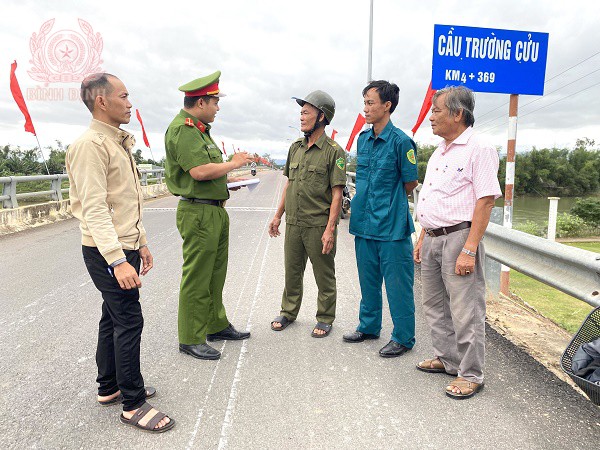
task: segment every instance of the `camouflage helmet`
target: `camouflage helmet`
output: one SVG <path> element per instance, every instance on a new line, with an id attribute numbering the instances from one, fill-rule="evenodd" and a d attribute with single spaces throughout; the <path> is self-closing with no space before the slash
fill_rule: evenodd
<path id="1" fill-rule="evenodd" d="M 321 90 L 317 90 L 308 94 L 304 99 L 293 97 L 300 106 L 304 106 L 305 103 L 308 103 L 315 107 L 324 113 L 326 119 L 328 124 L 331 123 L 335 113 L 335 103 L 332 97 L 328 94 Z"/>

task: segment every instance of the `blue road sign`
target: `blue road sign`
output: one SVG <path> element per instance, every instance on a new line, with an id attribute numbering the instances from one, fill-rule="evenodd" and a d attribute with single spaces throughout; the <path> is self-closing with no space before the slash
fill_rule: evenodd
<path id="1" fill-rule="evenodd" d="M 543 95 L 548 45 L 548 33 L 443 25 L 434 25 L 434 32 L 432 83 L 432 89 L 440 89 L 448 85 L 463 85 L 478 92 L 539 95 Z"/>

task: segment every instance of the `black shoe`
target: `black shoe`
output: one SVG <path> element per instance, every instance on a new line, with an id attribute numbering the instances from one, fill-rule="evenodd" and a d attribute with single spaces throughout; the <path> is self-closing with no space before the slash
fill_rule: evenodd
<path id="1" fill-rule="evenodd" d="M 201 344 L 191 345 L 179 344 L 179 352 L 187 354 L 193 356 L 194 358 L 208 360 L 215 360 L 220 359 L 221 353 L 207 344 Z"/>
<path id="2" fill-rule="evenodd" d="M 217 333 L 207 335 L 207 339 L 209 342 L 225 340 L 242 340 L 246 339 L 250 337 L 250 332 L 243 332 L 237 331 L 231 323 L 230 323 L 228 327 L 221 331 Z"/>
<path id="3" fill-rule="evenodd" d="M 410 350 L 410 349 L 396 342 L 397 341 L 390 340 L 388 344 L 379 350 L 379 356 L 388 358 L 401 356 L 405 353 Z"/>
<path id="4" fill-rule="evenodd" d="M 379 339 L 379 336 L 377 335 L 363 333 L 359 331 L 355 331 L 353 332 L 344 334 L 342 339 L 346 342 L 353 343 L 358 343 L 362 342 L 366 340 L 372 340 Z"/>

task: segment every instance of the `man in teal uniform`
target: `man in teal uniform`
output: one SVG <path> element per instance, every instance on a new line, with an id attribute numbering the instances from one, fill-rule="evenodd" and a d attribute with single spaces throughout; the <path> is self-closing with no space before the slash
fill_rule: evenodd
<path id="1" fill-rule="evenodd" d="M 250 332 L 238 332 L 227 318 L 222 299 L 222 293 L 227 271 L 229 230 L 229 218 L 224 206 L 229 196 L 226 182 L 240 180 L 236 178 L 227 179 L 227 173 L 252 161 L 252 157 L 245 152 L 236 153 L 230 162 L 223 162 L 222 154 L 209 133 L 219 107 L 219 97 L 225 96 L 219 90 L 218 84 L 221 71 L 212 74 L 179 87 L 185 93 L 184 107 L 170 124 L 165 136 L 166 164 L 165 174 L 167 186 L 173 195 L 180 196 L 177 212 L 177 226 L 183 240 L 183 267 L 180 289 L 178 319 L 179 341 L 179 350 L 198 359 L 219 359 L 220 353 L 205 342 L 228 339 L 237 340 L 249 338 Z"/>
<path id="2" fill-rule="evenodd" d="M 318 289 L 317 323 L 312 332 L 313 337 L 321 338 L 329 334 L 335 317 L 336 299 L 336 285 L 334 260 L 336 249 L 337 225 L 339 221 L 343 188 L 346 184 L 345 153 L 338 144 L 325 134 L 325 127 L 332 121 L 335 111 L 335 101 L 324 91 L 314 91 L 302 99 L 294 98 L 301 107 L 300 124 L 305 137 L 291 144 L 283 174 L 288 177 L 279 206 L 269 227 L 270 237 L 280 236 L 279 228 L 283 213 L 287 214 L 284 246 L 285 284 L 280 315 L 271 322 L 273 331 L 281 331 L 296 319 L 302 301 L 304 272 L 308 257 L 311 262 Z"/>
<path id="3" fill-rule="evenodd" d="M 363 89 L 365 119 L 373 127 L 359 134 L 357 149 L 356 192 L 351 204 L 350 234 L 355 235 L 355 249 L 362 297 L 360 305 L 359 325 L 355 332 L 344 334 L 343 341 L 356 343 L 379 338 L 382 321 L 382 283 L 385 279 L 387 297 L 394 327 L 389 343 L 378 352 L 383 357 L 398 357 L 415 345 L 415 311 L 413 290 L 414 272 L 411 234 L 415 230 L 409 210 L 407 196 L 418 184 L 415 143 L 403 132 L 392 124 L 390 117 L 398 104 L 399 88 L 394 84 L 384 81 L 373 81 Z"/>

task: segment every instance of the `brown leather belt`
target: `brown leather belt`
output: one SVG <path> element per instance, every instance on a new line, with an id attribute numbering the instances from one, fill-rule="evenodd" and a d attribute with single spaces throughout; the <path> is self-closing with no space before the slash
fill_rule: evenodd
<path id="1" fill-rule="evenodd" d="M 192 203 L 196 203 L 212 205 L 213 206 L 224 207 L 225 203 L 225 200 L 216 200 L 204 199 L 190 198 L 180 197 L 180 200 L 185 201 Z"/>
<path id="2" fill-rule="evenodd" d="M 470 228 L 472 223 L 469 221 L 465 221 L 458 224 L 452 226 L 439 228 L 435 229 L 425 229 L 426 234 L 432 237 L 437 237 L 448 234 L 465 229 Z"/>

